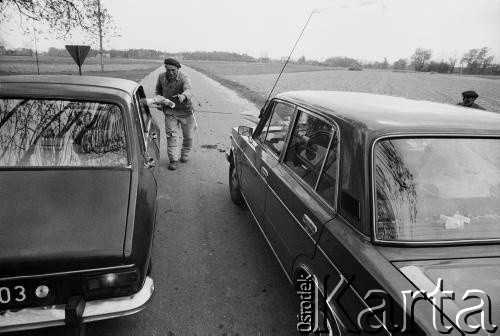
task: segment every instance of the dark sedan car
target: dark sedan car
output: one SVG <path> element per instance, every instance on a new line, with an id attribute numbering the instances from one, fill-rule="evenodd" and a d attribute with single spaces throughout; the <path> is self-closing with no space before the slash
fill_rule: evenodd
<path id="1" fill-rule="evenodd" d="M 151 276 L 151 251 L 155 222 L 157 183 L 155 165 L 159 158 L 159 132 L 147 106 L 141 103 L 145 96 L 142 86 L 128 80 L 94 77 L 64 76 L 5 76 L 0 79 L 0 332 L 38 328 L 65 324 L 76 330 L 83 330 L 82 323 L 132 314 L 142 310 L 152 297 L 154 286 Z"/>
<path id="2" fill-rule="evenodd" d="M 455 106 L 365 93 L 315 91 L 299 91 L 279 94 L 269 103 L 255 129 L 243 126 L 233 129 L 231 138 L 229 178 L 231 199 L 238 205 L 246 204 L 289 279 L 294 285 L 300 300 L 297 328 L 302 332 L 322 331 L 332 335 L 357 334 L 458 334 L 496 334 L 500 319 L 500 114 Z"/>

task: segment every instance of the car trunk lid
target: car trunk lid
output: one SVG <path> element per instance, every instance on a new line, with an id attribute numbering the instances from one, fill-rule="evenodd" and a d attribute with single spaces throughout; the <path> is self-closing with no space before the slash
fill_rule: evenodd
<path id="1" fill-rule="evenodd" d="M 433 298 L 437 298 L 436 303 L 453 322 L 457 324 L 457 316 L 459 320 L 459 327 L 466 328 L 477 325 L 487 330 L 490 324 L 500 325 L 500 313 L 498 309 L 500 302 L 500 257 L 488 258 L 453 259 L 433 260 L 428 260 L 394 263 L 405 276 L 420 290 L 424 291 Z M 455 295 L 453 299 L 445 299 L 440 302 L 439 297 L 441 293 L 447 296 Z M 465 323 L 462 319 L 468 311 L 471 316 Z"/>
<path id="2" fill-rule="evenodd" d="M 127 168 L 88 169 L 76 168 L 60 169 L 28 169 L 4 170 L 0 172 L 0 190 L 2 197 L 0 204 L 0 263 L 2 267 L 0 277 L 12 275 L 20 276 L 28 272 L 50 272 L 52 268 L 58 272 L 103 267 L 121 264 L 123 259 L 123 246 L 126 227 L 130 188 L 131 170 Z"/>

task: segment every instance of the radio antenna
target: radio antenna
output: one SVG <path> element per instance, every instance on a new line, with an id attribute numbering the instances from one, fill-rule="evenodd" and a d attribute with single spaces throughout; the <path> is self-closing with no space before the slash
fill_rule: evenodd
<path id="1" fill-rule="evenodd" d="M 334 8 L 346 9 L 347 8 L 367 6 L 375 4 L 380 4 L 384 10 L 386 7 L 383 0 L 362 0 L 358 2 L 345 4 L 341 4 L 320 9 L 321 8 L 317 8 L 312 11 L 307 20 L 289 55 L 288 56 L 285 63 L 280 72 L 267 98 L 261 111 L 261 115 L 259 115 L 259 119 L 260 118 L 264 109 L 267 105 L 270 98 L 280 78 L 294 51 L 306 28 L 313 14 L 318 13 L 324 10 Z"/>
<path id="2" fill-rule="evenodd" d="M 281 76 L 291 57 L 295 49 L 305 30 L 313 14 L 318 13 L 319 13 L 319 9 L 314 9 L 309 16 L 296 41 L 282 68 L 264 104 L 264 108 L 266 107 L 269 100 Z"/>

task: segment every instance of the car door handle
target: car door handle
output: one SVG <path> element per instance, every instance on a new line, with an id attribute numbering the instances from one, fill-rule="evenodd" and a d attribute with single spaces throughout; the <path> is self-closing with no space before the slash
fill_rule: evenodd
<path id="1" fill-rule="evenodd" d="M 261 172 L 265 179 L 266 178 L 267 178 L 269 174 L 268 173 L 267 169 L 266 168 L 262 166 L 261 168 Z"/>
<path id="2" fill-rule="evenodd" d="M 150 136 L 152 140 L 156 140 L 157 138 L 157 136 L 156 132 L 152 132 Z"/>
<path id="3" fill-rule="evenodd" d="M 308 234 L 312 236 L 313 235 L 317 232 L 317 227 L 313 221 L 305 214 L 304 214 L 302 218 L 302 226 Z"/>

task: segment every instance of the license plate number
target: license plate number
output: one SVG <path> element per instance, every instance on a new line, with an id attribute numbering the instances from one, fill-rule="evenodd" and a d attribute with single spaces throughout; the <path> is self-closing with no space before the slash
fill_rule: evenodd
<path id="1" fill-rule="evenodd" d="M 20 303 L 24 302 L 27 298 L 26 291 L 25 287 L 20 285 L 16 285 L 14 286 L 10 286 L 6 287 L 0 286 L 0 304 L 13 304 Z"/>

